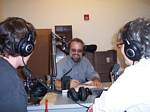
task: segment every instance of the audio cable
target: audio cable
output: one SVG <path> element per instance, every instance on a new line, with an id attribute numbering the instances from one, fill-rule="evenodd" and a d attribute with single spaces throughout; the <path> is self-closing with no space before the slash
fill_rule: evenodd
<path id="1" fill-rule="evenodd" d="M 73 100 L 75 103 L 87 109 L 89 108 L 89 107 L 79 103 L 80 102 L 76 101 Z"/>

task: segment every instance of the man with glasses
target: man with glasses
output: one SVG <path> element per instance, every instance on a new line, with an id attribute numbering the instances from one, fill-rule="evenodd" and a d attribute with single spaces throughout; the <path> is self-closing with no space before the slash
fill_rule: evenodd
<path id="1" fill-rule="evenodd" d="M 150 112 L 150 91 L 149 87 L 150 83 L 150 35 L 150 20 L 148 19 L 143 18 L 139 18 L 129 22 L 125 25 L 124 26 L 119 33 L 118 40 L 118 47 L 119 47 L 127 65 L 129 65 L 130 66 L 126 67 L 123 73 L 112 85 L 109 89 L 109 90 L 105 92 L 105 91 L 101 94 L 100 98 L 96 98 L 94 103 L 93 106 L 93 111 L 92 111 L 91 107 L 88 112 Z"/>
<path id="2" fill-rule="evenodd" d="M 70 41 L 69 46 L 69 55 L 64 58 L 57 63 L 57 74 L 55 83 L 57 88 L 61 88 L 61 78 L 65 76 L 70 76 L 70 88 L 75 87 L 76 87 L 81 84 L 88 82 L 89 85 L 94 86 L 100 86 L 101 84 L 99 74 L 95 71 L 93 67 L 87 58 L 83 56 L 84 48 L 84 43 L 81 39 L 77 38 L 74 38 Z"/>

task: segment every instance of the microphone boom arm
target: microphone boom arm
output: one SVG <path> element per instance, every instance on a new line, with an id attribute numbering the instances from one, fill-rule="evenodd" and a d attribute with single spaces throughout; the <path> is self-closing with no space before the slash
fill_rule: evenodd
<path id="1" fill-rule="evenodd" d="M 51 90 L 55 91 L 56 87 L 55 89 L 55 82 L 57 74 L 57 70 L 56 61 L 56 36 L 58 39 L 58 36 L 52 32 L 52 71 L 51 78 L 50 82 L 51 80 L 50 85 Z"/>
<path id="2" fill-rule="evenodd" d="M 50 79 L 51 83 L 50 81 L 50 87 L 52 91 L 56 91 L 55 84 L 56 77 L 57 75 L 57 71 L 56 58 L 56 54 L 57 50 L 56 52 L 57 45 L 57 41 L 60 41 L 62 44 L 63 47 L 65 43 L 66 44 L 65 37 L 61 37 L 55 33 L 52 32 L 51 34 L 52 40 L 52 74 L 50 75 L 51 81 Z M 64 46 L 66 47 L 66 45 Z"/>

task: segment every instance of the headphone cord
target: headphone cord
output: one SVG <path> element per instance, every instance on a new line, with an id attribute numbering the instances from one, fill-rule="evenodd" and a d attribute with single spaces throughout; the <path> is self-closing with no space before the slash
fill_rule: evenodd
<path id="1" fill-rule="evenodd" d="M 73 100 L 75 103 L 87 109 L 90 107 L 83 105 L 78 102 Z"/>
<path id="2" fill-rule="evenodd" d="M 25 65 L 26 65 L 24 61 L 24 57 L 22 57 L 22 61 L 25 67 Z"/>
<path id="3" fill-rule="evenodd" d="M 30 69 L 27 64 L 26 65 L 22 56 L 22 61 L 24 65 L 23 70 L 25 74 L 26 77 L 30 79 L 31 79 L 32 71 Z"/>
<path id="4" fill-rule="evenodd" d="M 133 61 L 133 66 L 135 63 L 135 61 Z"/>

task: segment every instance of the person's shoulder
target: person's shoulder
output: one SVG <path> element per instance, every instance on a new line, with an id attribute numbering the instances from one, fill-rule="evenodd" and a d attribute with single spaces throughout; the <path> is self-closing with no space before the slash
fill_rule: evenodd
<path id="1" fill-rule="evenodd" d="M 88 60 L 88 58 L 84 56 L 81 58 L 84 60 Z"/>
<path id="2" fill-rule="evenodd" d="M 83 55 L 82 60 L 87 61 L 88 61 L 90 60 L 86 57 L 84 56 Z"/>
<path id="3" fill-rule="evenodd" d="M 69 55 L 67 56 L 66 56 L 59 61 L 58 64 L 60 63 L 64 63 L 69 61 L 71 58 Z"/>
<path id="4" fill-rule="evenodd" d="M 145 70 L 149 68 L 150 66 L 150 59 L 148 59 L 142 58 L 141 60 L 133 65 L 131 65 L 125 68 L 125 72 L 131 72 L 135 71 L 140 72 L 141 70 Z"/>
<path id="5" fill-rule="evenodd" d="M 85 63 L 90 63 L 89 59 L 87 57 L 83 56 L 82 58 L 82 62 Z"/>

